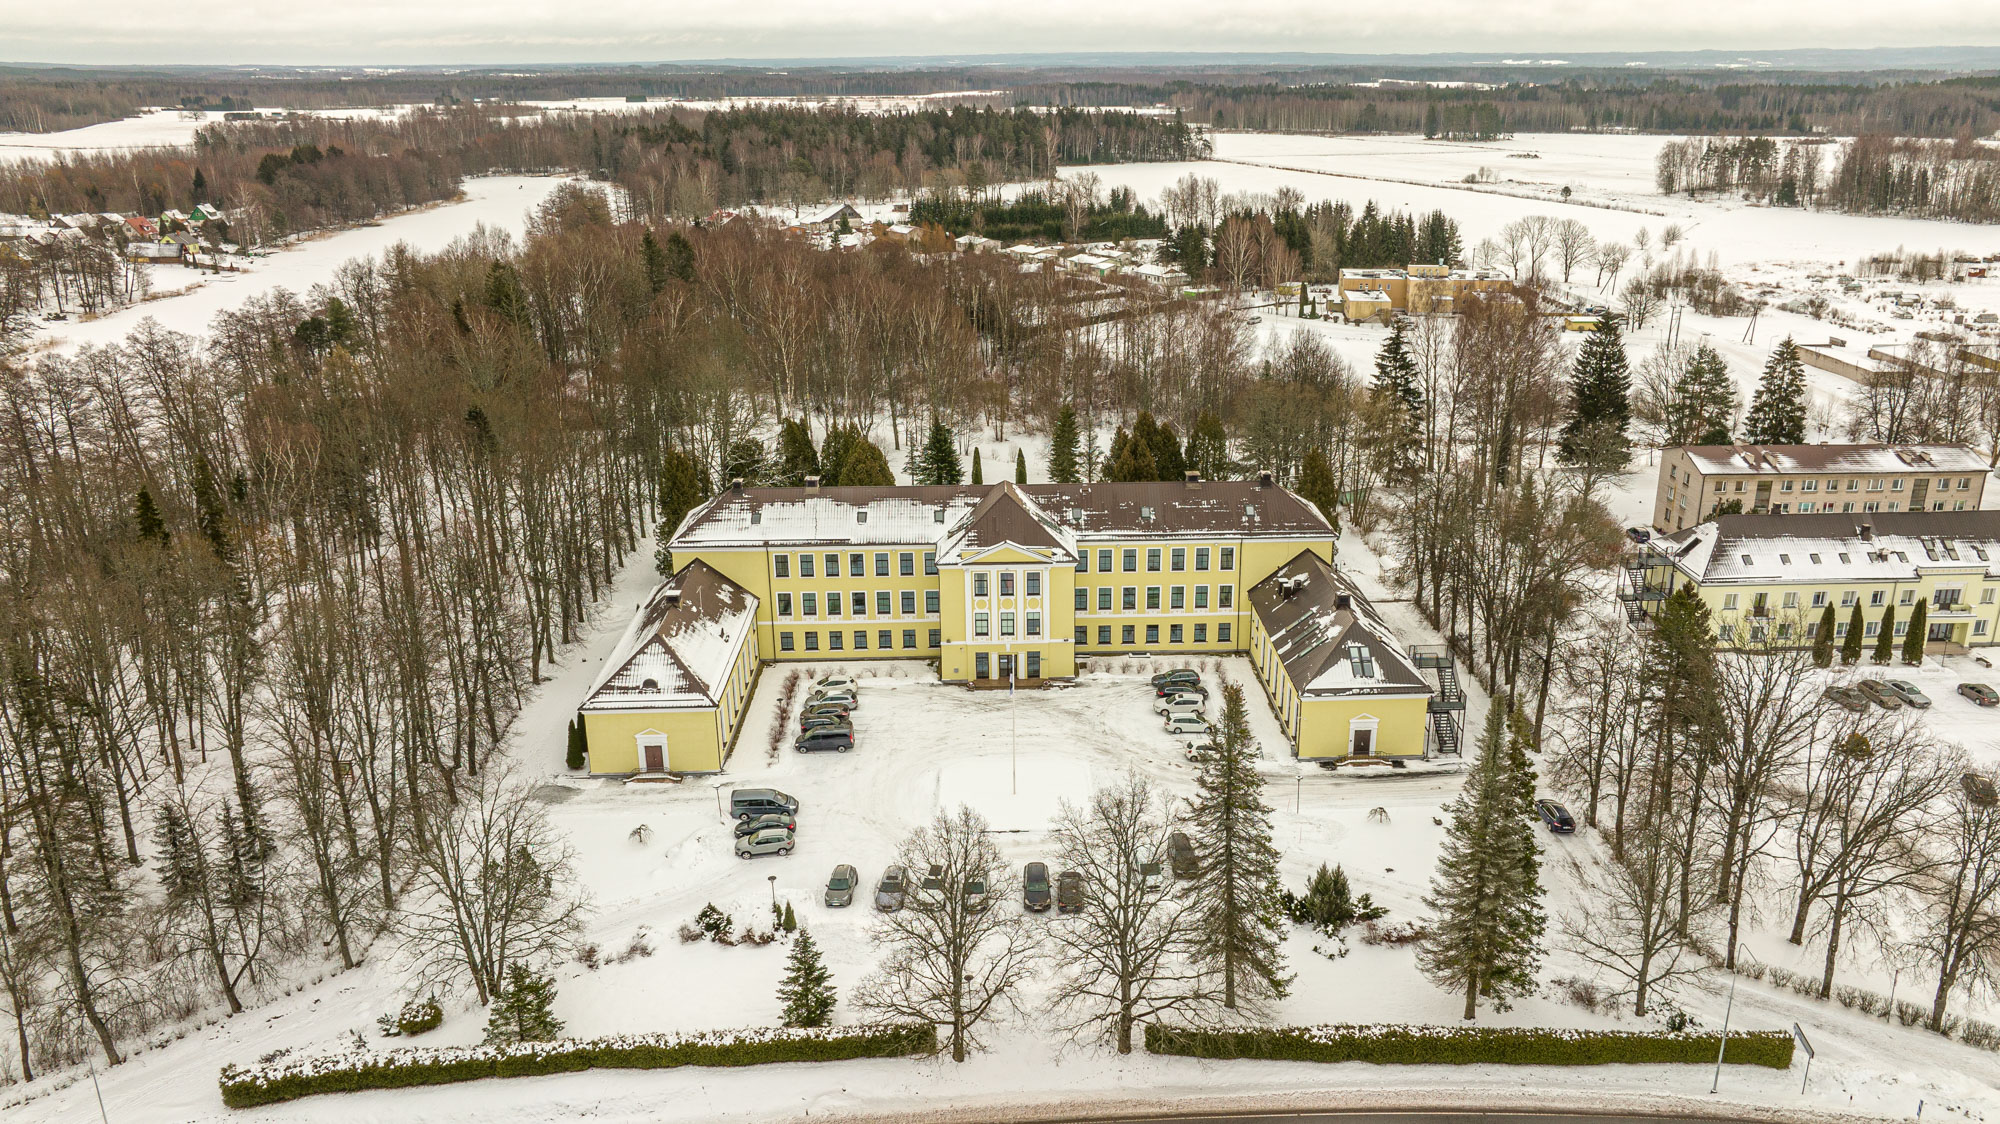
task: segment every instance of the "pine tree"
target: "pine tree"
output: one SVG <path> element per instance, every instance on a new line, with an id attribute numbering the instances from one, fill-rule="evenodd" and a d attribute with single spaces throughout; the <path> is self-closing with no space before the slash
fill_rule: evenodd
<path id="1" fill-rule="evenodd" d="M 1629 458 L 1629 371 L 1617 317 L 1606 316 L 1598 330 L 1587 334 L 1576 359 L 1572 387 L 1572 413 L 1562 432 L 1559 446 L 1560 458 L 1571 465 L 1604 459 L 1609 467 L 1622 468 Z"/>
<path id="2" fill-rule="evenodd" d="M 1017 447 L 1017 452 L 1015 470 L 1015 484 L 1024 485 L 1028 484 L 1027 473 L 1027 465 L 1024 449 Z"/>
<path id="3" fill-rule="evenodd" d="M 134 522 L 136 534 L 139 540 L 163 548 L 170 544 L 171 536 L 166 528 L 164 519 L 147 487 L 142 485 L 135 497 L 134 506 Z"/>
<path id="4" fill-rule="evenodd" d="M 1392 478 L 1407 482 L 1415 471 L 1417 449 L 1421 441 L 1424 400 L 1417 367 L 1407 350 L 1406 321 L 1399 318 L 1376 358 L 1376 378 L 1371 391 L 1383 405 L 1385 422 L 1393 431 L 1380 436 L 1380 444 L 1387 452 L 1388 469 Z"/>
<path id="5" fill-rule="evenodd" d="M 191 184 L 191 203 L 198 205 L 207 201 L 207 182 L 203 171 L 197 167 L 194 171 Z"/>
<path id="6" fill-rule="evenodd" d="M 1812 650 L 1812 660 L 1816 667 L 1824 669 L 1831 665 L 1833 658 L 1833 636 L 1836 624 L 1834 607 L 1830 601 L 1824 608 L 1813 639 Z"/>
<path id="7" fill-rule="evenodd" d="M 516 962 L 508 965 L 504 982 L 490 1007 L 485 1042 L 490 1045 L 508 1045 L 525 1042 L 554 1040 L 560 1036 L 564 1024 L 552 1014 L 556 994 L 554 981 L 550 976 L 533 971 L 523 964 Z"/>
<path id="8" fill-rule="evenodd" d="M 689 512 L 698 504 L 706 500 L 713 491 L 704 466 L 700 465 L 679 448 L 669 448 L 663 453 L 657 490 L 660 516 L 656 531 L 656 570 L 665 578 L 674 573 L 669 541 Z"/>
<path id="9" fill-rule="evenodd" d="M 580 770 L 585 768 L 587 763 L 587 735 L 581 716 L 569 723 L 566 758 L 566 767 L 572 770 Z"/>
<path id="10" fill-rule="evenodd" d="M 1902 649 L 1902 658 L 1905 663 L 1911 665 L 1920 665 L 1923 660 L 1927 638 L 1927 601 L 1919 598 L 1916 602 L 1909 621 Z"/>
<path id="11" fill-rule="evenodd" d="M 1851 666 L 1857 662 L 1862 654 L 1865 623 L 1861 603 L 1857 600 L 1853 607 L 1846 634 L 1842 641 L 1840 655 L 1843 666 Z"/>
<path id="12" fill-rule="evenodd" d="M 1874 664 L 1889 664 L 1894 654 L 1894 627 L 1896 611 L 1893 603 L 1887 607 L 1880 623 L 1877 640 L 1872 656 Z"/>
<path id="13" fill-rule="evenodd" d="M 1049 479 L 1053 482 L 1068 484 L 1081 482 L 1079 427 L 1074 409 L 1066 403 L 1059 412 L 1053 427 L 1047 467 Z"/>
<path id="14" fill-rule="evenodd" d="M 895 485 L 894 473 L 879 446 L 854 429 L 852 439 L 847 443 L 835 478 L 841 487 L 882 487 Z"/>
<path id="15" fill-rule="evenodd" d="M 669 278 L 668 266 L 665 253 L 649 228 L 643 233 L 641 241 L 641 254 L 644 271 L 650 291 L 656 295 L 663 291 Z"/>
<path id="16" fill-rule="evenodd" d="M 1224 1007 L 1235 1009 L 1242 999 L 1284 998 L 1292 978 L 1284 972 L 1277 850 L 1272 840 L 1271 808 L 1262 801 L 1264 777 L 1257 767 L 1258 749 L 1251 732 L 1242 687 L 1233 683 L 1222 686 L 1223 710 L 1198 769 L 1189 818 L 1196 831 L 1199 869 L 1193 889 L 1198 954 L 1222 982 Z"/>
<path id="17" fill-rule="evenodd" d="M 513 267 L 506 262 L 494 261 L 489 268 L 486 283 L 485 304 L 502 318 L 524 332 L 532 327 L 528 298 Z"/>
<path id="18" fill-rule="evenodd" d="M 970 483 L 975 486 L 984 485 L 980 449 L 975 444 L 972 457 Z"/>
<path id="19" fill-rule="evenodd" d="M 1219 417 L 1211 411 L 1204 410 L 1199 415 L 1186 443 L 1185 458 L 1186 467 L 1199 473 L 1204 480 L 1227 480 L 1234 475 L 1236 468 L 1229 455 L 1229 440 L 1227 432 Z"/>
<path id="20" fill-rule="evenodd" d="M 778 463 L 774 483 L 780 486 L 798 487 L 804 484 L 807 477 L 822 476 L 820 458 L 804 419 L 787 419 L 781 423 L 778 439 Z"/>
<path id="21" fill-rule="evenodd" d="M 828 1026 L 838 997 L 831 974 L 824 964 L 819 950 L 808 930 L 800 929 L 797 934 L 788 958 L 786 974 L 777 991 L 777 997 L 781 1006 L 783 1025 L 798 1028 Z"/>
<path id="22" fill-rule="evenodd" d="M 1685 370 L 1677 381 L 1665 410 L 1665 443 L 1669 445 L 1721 445 L 1730 443 L 1737 404 L 1736 392 L 1725 362 L 1710 344 L 1699 344 Z"/>
<path id="23" fill-rule="evenodd" d="M 1178 439 L 1171 427 L 1158 424 L 1149 411 L 1140 411 L 1130 435 L 1130 442 L 1142 444 L 1149 450 L 1154 472 L 1143 479 L 1180 481 L 1184 473 L 1184 460 Z"/>
<path id="24" fill-rule="evenodd" d="M 917 453 L 912 472 L 915 483 L 923 485 L 960 485 L 964 480 L 962 463 L 956 449 L 955 435 L 939 414 L 933 413 L 923 445 Z"/>
<path id="25" fill-rule="evenodd" d="M 1339 509 L 1340 487 L 1322 450 L 1315 448 L 1308 451 L 1303 458 L 1296 488 L 1299 495 L 1315 505 L 1337 532 L 1339 528 Z"/>
<path id="26" fill-rule="evenodd" d="M 1800 444 L 1805 442 L 1805 380 L 1804 367 L 1794 340 L 1788 336 L 1776 348 L 1766 366 L 1745 421 L 1744 442 L 1752 444 Z"/>
<path id="27" fill-rule="evenodd" d="M 669 233 L 663 247 L 667 272 L 673 278 L 690 283 L 696 280 L 696 258 L 694 248 L 685 236 L 677 230 Z"/>
<path id="28" fill-rule="evenodd" d="M 1537 852 L 1531 821 L 1521 813 L 1519 780 L 1508 767 L 1509 751 L 1503 707 L 1496 699 L 1489 708 L 1475 767 L 1450 808 L 1451 819 L 1438 871 L 1424 902 L 1436 917 L 1418 952 L 1418 964 L 1436 986 L 1465 994 L 1463 1018 L 1474 1019 L 1481 996 L 1491 997 L 1497 1009 L 1506 1009 L 1511 998 L 1533 991 L 1545 918 L 1538 899 Z"/>

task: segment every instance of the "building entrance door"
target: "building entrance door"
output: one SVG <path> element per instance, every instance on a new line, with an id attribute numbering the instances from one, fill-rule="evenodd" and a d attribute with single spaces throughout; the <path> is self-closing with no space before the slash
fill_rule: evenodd
<path id="1" fill-rule="evenodd" d="M 1956 625 L 1952 622 L 1930 624 L 1927 631 L 1927 640 L 1933 642 L 1948 642 L 1952 640 Z"/>
<path id="2" fill-rule="evenodd" d="M 1010 680 L 1014 677 L 1015 657 L 1010 654 L 1002 654 L 998 656 L 999 678 L 1005 680 Z"/>
<path id="3" fill-rule="evenodd" d="M 644 757 L 644 769 L 648 772 L 664 772 L 666 768 L 666 759 L 665 746 L 657 742 L 649 742 L 643 747 Z"/>
<path id="4" fill-rule="evenodd" d="M 1368 728 L 1357 728 L 1352 731 L 1351 753 L 1356 756 L 1368 756 L 1372 755 L 1373 730 Z"/>

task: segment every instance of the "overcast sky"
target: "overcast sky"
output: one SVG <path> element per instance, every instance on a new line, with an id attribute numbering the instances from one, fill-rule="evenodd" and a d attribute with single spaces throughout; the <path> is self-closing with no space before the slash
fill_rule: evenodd
<path id="1" fill-rule="evenodd" d="M 171 3 L 107 0 L 76 4 L 7 0 L 1 5 L 0 60 L 76 63 L 307 64 L 669 61 L 682 59 L 912 55 L 1082 51 L 1323 51 L 1347 53 L 1469 51 L 1544 57 L 1582 51 L 1914 46 L 2000 43 L 2000 0 L 1670 0 L 1420 0 L 1416 3 L 1178 0 L 570 0 L 177 0 Z"/>

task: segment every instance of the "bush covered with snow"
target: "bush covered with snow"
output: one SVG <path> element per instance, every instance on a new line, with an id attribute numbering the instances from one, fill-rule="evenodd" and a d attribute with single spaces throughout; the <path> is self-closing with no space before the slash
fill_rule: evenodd
<path id="1" fill-rule="evenodd" d="M 310 1095 L 455 1083 L 497 1077 L 537 1076 L 601 1068 L 650 1069 L 689 1066 L 741 1066 L 788 1062 L 815 1062 L 928 1054 L 937 1050 L 936 1027 L 926 1023 L 801 1029 L 767 1028 L 528 1042 L 507 1046 L 483 1046 L 346 1053 L 259 1065 L 250 1069 L 226 1065 L 218 1077 L 225 1106 L 240 1108 L 284 1102 Z"/>
<path id="2" fill-rule="evenodd" d="M 1472 1064 L 1575 1065 L 1684 1063 L 1713 1062 L 1719 1045 L 1715 1035 L 1695 1032 L 1636 1032 L 1533 1028 L 1454 1027 L 1393 1024 L 1204 1029 L 1152 1023 L 1146 1027 L 1145 1042 L 1149 1053 L 1217 1059 L 1249 1059 L 1330 1062 L 1362 1061 L 1378 1064 Z M 1784 1031 L 1730 1034 L 1725 1061 L 1784 1069 L 1791 1065 L 1794 1042 Z"/>

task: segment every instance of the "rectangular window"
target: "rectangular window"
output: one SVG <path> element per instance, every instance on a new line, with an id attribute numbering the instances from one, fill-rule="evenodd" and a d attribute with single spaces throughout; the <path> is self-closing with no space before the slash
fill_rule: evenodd
<path id="1" fill-rule="evenodd" d="M 1186 567 L 1186 548 L 1173 548 L 1171 555 L 1171 567 L 1174 572 L 1184 571 Z"/>
<path id="2" fill-rule="evenodd" d="M 915 629 L 904 629 L 902 635 L 902 647 L 905 649 L 915 649 L 917 646 L 917 633 Z"/>
<path id="3" fill-rule="evenodd" d="M 1857 598 L 1857 594 L 1854 590 L 1842 591 L 1840 605 L 1843 608 L 1848 608 L 1855 604 Z"/>
<path id="4" fill-rule="evenodd" d="M 1913 605 L 1915 590 L 1906 589 L 1901 591 L 1899 600 L 1899 604 L 1905 606 Z"/>
<path id="5" fill-rule="evenodd" d="M 1077 587 L 1074 592 L 1074 609 L 1079 612 L 1088 610 L 1088 589 L 1084 587 Z"/>
<path id="6" fill-rule="evenodd" d="M 836 553 L 826 553 L 824 557 L 824 576 L 840 576 L 840 556 Z"/>
<path id="7" fill-rule="evenodd" d="M 794 650 L 794 634 L 788 631 L 779 633 L 779 645 L 781 651 L 790 651 Z"/>
<path id="8" fill-rule="evenodd" d="M 1983 636 L 1987 634 L 1987 626 L 1988 622 L 1983 620 L 1976 620 L 1973 625 L 1973 635 Z"/>
<path id="9" fill-rule="evenodd" d="M 1113 552 L 1109 549 L 1099 549 L 1097 556 L 1097 568 L 1099 572 L 1113 572 L 1112 557 Z"/>
<path id="10" fill-rule="evenodd" d="M 1880 631 L 1880 621 L 1872 621 L 1867 623 L 1864 631 L 1864 635 L 1871 638 L 1876 637 Z"/>
<path id="11" fill-rule="evenodd" d="M 815 561 L 812 555 L 802 553 L 799 557 L 799 577 L 815 577 L 814 569 Z"/>
<path id="12" fill-rule="evenodd" d="M 1027 596 L 1039 596 L 1041 592 L 1041 574 L 1037 571 L 1025 574 L 1025 592 Z"/>
<path id="13" fill-rule="evenodd" d="M 1877 590 L 1870 592 L 1870 599 L 1869 603 L 1871 607 L 1880 607 L 1885 603 L 1886 597 L 1885 591 Z"/>
<path id="14" fill-rule="evenodd" d="M 1010 611 L 1000 613 L 1000 637 L 1011 637 L 1015 635 L 1015 614 Z"/>
<path id="15" fill-rule="evenodd" d="M 903 615 L 916 615 L 916 591 L 905 590 L 900 592 L 900 610 Z"/>
<path id="16" fill-rule="evenodd" d="M 851 605 L 852 615 L 859 617 L 867 615 L 868 606 L 866 593 L 859 591 L 854 591 L 851 596 Z"/>
<path id="17" fill-rule="evenodd" d="M 817 615 L 817 595 L 809 591 L 800 595 L 803 616 L 810 617 Z"/>
<path id="18" fill-rule="evenodd" d="M 849 576 L 866 576 L 866 556 L 860 553 L 850 553 L 849 558 Z"/>
<path id="19" fill-rule="evenodd" d="M 788 593 L 779 593 L 776 597 L 777 616 L 788 617 L 792 615 L 792 595 Z"/>
<path id="20" fill-rule="evenodd" d="M 1787 609 L 1796 609 L 1798 606 L 1798 595 L 1796 591 L 1788 591 L 1784 594 L 1783 603 L 1783 607 Z"/>
<path id="21" fill-rule="evenodd" d="M 1075 568 L 1076 572 L 1085 573 L 1089 571 L 1089 550 L 1078 550 L 1078 556 L 1077 563 Z"/>
<path id="22" fill-rule="evenodd" d="M 1159 642 L 1159 625 L 1148 625 L 1146 628 L 1146 643 L 1149 645 L 1157 645 Z"/>
<path id="23" fill-rule="evenodd" d="M 1734 593 L 1724 595 L 1722 607 L 1724 611 L 1733 611 L 1737 609 L 1738 605 L 1738 595 Z"/>
<path id="24" fill-rule="evenodd" d="M 1994 604 L 1996 591 L 1992 588 L 1987 588 L 1982 590 L 1981 599 L 1981 604 Z"/>
<path id="25" fill-rule="evenodd" d="M 828 591 L 825 596 L 827 613 L 829 616 L 840 615 L 842 611 L 842 597 L 838 591 Z"/>
<path id="26" fill-rule="evenodd" d="M 1039 637 L 1041 633 L 1041 613 L 1031 611 L 1026 614 L 1026 636 L 1031 637 Z"/>
<path id="27" fill-rule="evenodd" d="M 975 597 L 984 597 L 988 595 L 989 584 L 987 574 L 982 572 L 974 574 L 974 587 L 973 591 Z"/>
<path id="28" fill-rule="evenodd" d="M 1233 607 L 1233 586 L 1229 585 L 1217 586 L 1217 608 L 1228 609 Z"/>
<path id="29" fill-rule="evenodd" d="M 1169 627 L 1169 642 L 1173 644 L 1179 644 L 1183 642 L 1183 626 L 1179 624 L 1174 624 Z"/>
<path id="30" fill-rule="evenodd" d="M 1112 631 L 1111 626 L 1099 626 L 1097 636 L 1097 643 L 1100 645 L 1109 645 L 1112 641 Z"/>
<path id="31" fill-rule="evenodd" d="M 874 555 L 875 576 L 889 576 L 890 555 L 886 552 L 879 552 Z"/>
<path id="32" fill-rule="evenodd" d="M 784 578 L 789 576 L 789 555 L 779 554 L 773 557 L 774 577 Z"/>
<path id="33" fill-rule="evenodd" d="M 1147 548 L 1147 571 L 1152 572 L 1157 572 L 1161 570 L 1162 552 L 1160 548 Z"/>
<path id="34" fill-rule="evenodd" d="M 1088 645 L 1088 635 L 1089 631 L 1087 627 L 1079 627 L 1074 630 L 1074 644 L 1080 647 Z"/>
<path id="35" fill-rule="evenodd" d="M 1724 642 L 1728 642 L 1733 640 L 1734 632 L 1734 625 L 1730 624 L 1722 624 L 1719 629 L 1719 639 Z"/>
<path id="36" fill-rule="evenodd" d="M 934 628 L 928 630 L 928 646 L 931 648 L 937 648 L 941 646 L 941 630 Z"/>
<path id="37" fill-rule="evenodd" d="M 1849 628 L 1848 622 L 1837 622 L 1835 627 L 1834 636 L 1837 638 L 1843 638 L 1847 635 Z"/>
<path id="38" fill-rule="evenodd" d="M 885 617 L 890 615 L 892 611 L 890 591 L 882 590 L 876 592 L 876 615 Z"/>
<path id="39" fill-rule="evenodd" d="M 1185 609 L 1185 587 L 1181 586 L 1171 586 L 1169 608 L 1176 610 Z"/>
<path id="40" fill-rule="evenodd" d="M 978 637 L 984 637 L 989 635 L 989 614 L 984 612 L 975 612 L 973 621 L 974 635 Z"/>
<path id="41" fill-rule="evenodd" d="M 1137 572 L 1137 549 L 1124 549 L 1122 553 L 1121 561 L 1123 572 Z"/>
<path id="42" fill-rule="evenodd" d="M 1902 637 L 1906 635 L 1908 631 L 1909 625 L 1907 621 L 1897 621 L 1893 629 L 1895 637 Z"/>
<path id="43" fill-rule="evenodd" d="M 1234 569 L 1235 551 L 1234 547 L 1222 547 L 1219 553 L 1219 570 L 1229 571 Z"/>
<path id="44" fill-rule="evenodd" d="M 914 572 L 914 553 L 904 552 L 899 555 L 899 572 L 901 576 L 912 576 Z"/>
<path id="45" fill-rule="evenodd" d="M 1121 643 L 1128 646 L 1135 643 L 1135 627 L 1131 625 L 1124 625 L 1121 631 Z"/>
<path id="46" fill-rule="evenodd" d="M 1160 599 L 1161 587 L 1148 586 L 1146 596 L 1146 609 L 1151 610 L 1158 610 L 1161 603 Z"/>
<path id="47" fill-rule="evenodd" d="M 868 647 L 868 633 L 864 630 L 856 630 L 854 633 L 854 645 L 855 650 L 866 650 Z"/>
<path id="48" fill-rule="evenodd" d="M 938 573 L 936 565 L 934 552 L 926 552 L 923 557 L 924 559 L 924 573 L 927 575 L 935 575 Z"/>
<path id="49" fill-rule="evenodd" d="M 1827 596 L 1825 592 L 1821 591 L 1817 591 L 1812 594 L 1811 606 L 1814 608 L 1821 608 L 1826 604 Z"/>
<path id="50" fill-rule="evenodd" d="M 925 613 L 933 615 L 940 613 L 940 590 L 926 590 L 925 595 Z"/>
<path id="51" fill-rule="evenodd" d="M 878 648 L 886 650 L 893 648 L 893 635 L 891 630 L 878 630 Z"/>
<path id="52" fill-rule="evenodd" d="M 1099 611 L 1112 611 L 1113 587 L 1098 587 L 1098 602 L 1097 607 Z"/>
<path id="53" fill-rule="evenodd" d="M 1004 571 L 999 576 L 1000 595 L 1004 597 L 1012 597 L 1015 592 L 1015 574 L 1011 571 Z"/>
<path id="54" fill-rule="evenodd" d="M 1222 623 L 1217 625 L 1217 643 L 1226 644 L 1230 642 L 1231 626 L 1227 623 Z"/>
<path id="55" fill-rule="evenodd" d="M 1193 626 L 1193 642 L 1197 644 L 1206 643 L 1207 639 L 1206 633 L 1207 629 L 1207 625 L 1198 623 Z"/>
<path id="56" fill-rule="evenodd" d="M 1134 611 L 1137 607 L 1137 587 L 1123 587 L 1121 604 L 1124 611 Z"/>
<path id="57" fill-rule="evenodd" d="M 1194 595 L 1194 608 L 1199 609 L 1207 609 L 1209 599 L 1209 586 L 1195 586 Z"/>

